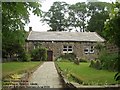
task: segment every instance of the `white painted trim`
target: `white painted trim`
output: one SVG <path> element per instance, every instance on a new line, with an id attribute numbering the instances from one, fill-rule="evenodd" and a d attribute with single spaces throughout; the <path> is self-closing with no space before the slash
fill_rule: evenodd
<path id="1" fill-rule="evenodd" d="M 73 46 L 71 45 L 63 45 L 63 50 L 66 49 L 68 50 L 66 51 L 63 51 L 63 53 L 73 53 Z M 69 46 L 72 46 L 72 48 L 69 48 Z M 72 51 L 68 51 L 70 49 L 72 49 Z M 64 46 L 67 46 L 65 49 Z"/>

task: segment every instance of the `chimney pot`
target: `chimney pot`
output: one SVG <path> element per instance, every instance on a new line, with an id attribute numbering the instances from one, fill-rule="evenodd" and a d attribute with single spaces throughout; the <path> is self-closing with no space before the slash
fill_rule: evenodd
<path id="1" fill-rule="evenodd" d="M 32 27 L 29 27 L 29 32 L 32 31 Z"/>

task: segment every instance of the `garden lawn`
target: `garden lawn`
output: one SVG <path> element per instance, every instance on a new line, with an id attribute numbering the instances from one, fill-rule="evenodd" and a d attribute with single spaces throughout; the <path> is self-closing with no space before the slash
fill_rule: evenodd
<path id="1" fill-rule="evenodd" d="M 10 74 L 18 73 L 22 73 L 27 71 L 30 70 L 34 69 L 35 68 L 43 62 L 8 62 L 6 63 L 2 63 L 2 76 L 4 77 Z"/>
<path id="2" fill-rule="evenodd" d="M 71 73 L 75 75 L 78 79 L 83 81 L 85 85 L 86 84 L 95 85 L 95 84 L 99 85 L 110 84 L 114 84 L 118 83 L 114 80 L 114 76 L 116 72 L 112 72 L 105 70 L 97 70 L 93 68 L 89 67 L 89 63 L 80 63 L 80 65 L 77 65 L 72 62 L 57 62 L 58 65 L 65 75 L 70 76 Z M 69 80 L 71 80 L 70 78 Z"/>

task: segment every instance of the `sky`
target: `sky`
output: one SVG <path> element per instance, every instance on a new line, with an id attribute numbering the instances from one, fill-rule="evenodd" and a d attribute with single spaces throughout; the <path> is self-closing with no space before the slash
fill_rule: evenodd
<path id="1" fill-rule="evenodd" d="M 49 30 L 50 29 L 49 25 L 46 24 L 41 22 L 40 19 L 40 17 L 38 17 L 35 15 L 31 13 L 30 14 L 30 23 L 29 24 L 25 26 L 25 30 L 28 31 L 30 26 L 31 28 L 32 26 L 32 30 L 35 31 L 43 32 Z M 42 4 L 41 10 L 44 11 L 48 11 L 52 5 L 54 1 L 55 2 L 56 1 L 65 2 L 69 4 L 74 4 L 78 2 L 84 2 L 88 0 L 86 0 L 40 0 L 41 6 Z M 117 0 L 100 0 L 98 1 L 107 2 L 114 2 Z M 97 1 L 95 0 L 89 0 L 90 1 Z"/>

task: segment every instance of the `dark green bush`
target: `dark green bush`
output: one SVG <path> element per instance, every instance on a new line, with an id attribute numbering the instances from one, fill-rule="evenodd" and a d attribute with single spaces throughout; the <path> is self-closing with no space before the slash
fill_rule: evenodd
<path id="1" fill-rule="evenodd" d="M 101 68 L 101 64 L 100 60 L 96 60 L 95 62 L 95 60 L 91 60 L 90 64 L 89 68 L 90 67 L 100 70 Z"/>
<path id="2" fill-rule="evenodd" d="M 20 61 L 31 61 L 31 56 L 28 52 L 27 53 L 24 49 L 19 56 L 18 59 Z"/>
<path id="3" fill-rule="evenodd" d="M 118 60 L 118 54 L 116 53 L 111 54 L 107 53 L 106 49 L 102 50 L 99 54 L 98 59 L 100 60 L 92 61 L 91 62 L 90 67 L 92 67 L 98 69 L 103 69 L 111 71 L 118 71 L 118 62 L 117 64 Z"/>
<path id="4" fill-rule="evenodd" d="M 81 57 L 80 62 L 87 62 L 87 60 L 86 60 L 82 58 Z"/>
<path id="5" fill-rule="evenodd" d="M 108 54 L 104 53 L 100 55 L 99 58 L 101 62 L 102 68 L 102 69 L 106 69 L 112 71 L 117 71 L 118 67 L 117 59 L 118 55 L 119 54 Z"/>
<path id="6" fill-rule="evenodd" d="M 90 67 L 95 68 L 95 61 L 93 60 L 91 60 L 89 68 Z"/>
<path id="7" fill-rule="evenodd" d="M 62 55 L 57 58 L 57 60 L 62 59 L 60 60 L 65 60 L 74 61 L 76 59 L 76 55 L 73 53 L 68 53 L 63 55 Z"/>
<path id="8" fill-rule="evenodd" d="M 96 60 L 95 64 L 95 68 L 99 70 L 101 69 L 101 64 L 100 60 Z"/>
<path id="9" fill-rule="evenodd" d="M 74 61 L 75 64 L 79 65 L 79 61 L 80 63 L 79 58 L 76 58 Z"/>
<path id="10" fill-rule="evenodd" d="M 35 61 L 42 61 L 47 60 L 47 52 L 46 48 L 37 48 L 39 49 L 34 49 L 31 53 L 32 60 Z"/>

